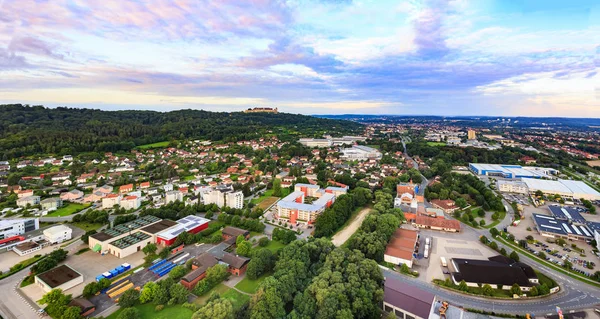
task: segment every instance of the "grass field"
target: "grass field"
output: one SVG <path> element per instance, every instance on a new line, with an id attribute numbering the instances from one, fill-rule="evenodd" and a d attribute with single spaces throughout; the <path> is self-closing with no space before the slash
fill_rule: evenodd
<path id="1" fill-rule="evenodd" d="M 67 216 L 73 214 L 82 210 L 90 206 L 90 204 L 67 203 L 66 203 L 65 203 L 63 207 L 61 207 L 45 216 L 48 217 L 58 217 Z"/>
<path id="2" fill-rule="evenodd" d="M 427 142 L 427 145 L 430 146 L 446 146 L 446 143 L 442 142 Z"/>
<path id="3" fill-rule="evenodd" d="M 257 207 L 262 209 L 265 210 L 268 208 L 278 200 L 280 198 L 271 196 L 266 198 L 261 202 L 257 205 Z"/>
<path id="4" fill-rule="evenodd" d="M 282 243 L 278 241 L 271 240 L 268 245 L 264 247 L 270 250 L 274 253 L 275 253 L 280 249 L 281 249 L 286 246 Z"/>
<path id="5" fill-rule="evenodd" d="M 266 190 L 261 196 L 257 198 L 253 198 L 251 201 L 252 203 L 256 205 L 260 203 L 266 199 L 267 197 L 271 197 L 273 192 L 273 191 L 271 188 L 270 190 Z"/>
<path id="6" fill-rule="evenodd" d="M 220 283 L 220 284 L 216 286 L 203 295 L 197 298 L 194 302 L 196 304 L 201 306 L 205 304 L 213 292 L 217 293 L 222 296 L 226 291 L 230 289 L 230 288 L 222 283 Z"/>
<path id="7" fill-rule="evenodd" d="M 147 303 L 149 304 L 138 305 L 134 307 L 139 311 L 139 318 L 167 319 L 188 319 L 192 317 L 193 311 L 182 307 L 181 305 L 166 306 L 162 311 L 158 312 L 154 311 L 156 306 L 152 303 Z M 121 313 L 122 309 L 120 309 L 115 312 L 105 319 L 116 319 L 120 313 Z"/>
<path id="8" fill-rule="evenodd" d="M 72 225 L 81 229 L 85 231 L 96 230 L 103 226 L 102 224 L 93 223 L 81 222 L 75 222 L 77 223 L 72 223 Z"/>
<path id="9" fill-rule="evenodd" d="M 151 143 L 153 144 L 148 144 L 137 146 L 138 149 L 149 149 L 160 148 L 164 148 L 168 146 L 169 145 L 169 141 L 162 141 L 164 142 Z"/>
<path id="10" fill-rule="evenodd" d="M 255 280 L 251 280 L 246 277 L 235 286 L 238 289 L 242 291 L 247 293 L 252 294 L 256 293 L 258 287 L 262 281 L 267 278 L 267 277 L 272 275 L 272 273 L 268 273 L 264 274 Z"/>
<path id="11" fill-rule="evenodd" d="M 232 303 L 234 310 L 238 309 L 243 305 L 250 300 L 250 296 L 243 294 L 239 292 L 234 289 L 229 289 L 229 290 L 222 294 L 221 293 L 221 297 L 224 299 L 229 299 Z"/>

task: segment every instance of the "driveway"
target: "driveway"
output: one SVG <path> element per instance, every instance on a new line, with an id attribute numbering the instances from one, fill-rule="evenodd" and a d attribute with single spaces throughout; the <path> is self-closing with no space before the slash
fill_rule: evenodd
<path id="1" fill-rule="evenodd" d="M 363 208 L 358 214 L 351 223 L 344 228 L 340 231 L 335 234 L 332 238 L 332 243 L 337 247 L 338 247 L 344 244 L 356 231 L 359 228 L 363 221 L 370 212 L 372 210 L 369 208 Z"/>

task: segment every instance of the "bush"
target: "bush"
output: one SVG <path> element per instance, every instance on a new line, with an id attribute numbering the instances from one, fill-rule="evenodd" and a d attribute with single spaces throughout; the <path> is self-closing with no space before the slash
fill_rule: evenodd
<path id="1" fill-rule="evenodd" d="M 121 311 L 122 312 L 118 315 L 117 319 L 136 319 L 140 318 L 140 314 L 138 310 L 135 308 L 126 308 Z"/>
<path id="2" fill-rule="evenodd" d="M 258 244 L 261 247 L 266 247 L 270 242 L 270 241 L 267 237 L 263 237 L 259 239 Z"/>
<path id="3" fill-rule="evenodd" d="M 160 304 L 162 305 L 157 305 L 155 308 L 155 312 L 159 312 L 163 310 L 164 309 L 164 305 Z"/>

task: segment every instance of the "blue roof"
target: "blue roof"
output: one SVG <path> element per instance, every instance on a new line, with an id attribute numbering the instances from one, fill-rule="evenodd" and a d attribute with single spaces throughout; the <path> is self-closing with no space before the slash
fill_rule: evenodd
<path id="1" fill-rule="evenodd" d="M 572 221 L 578 223 L 584 224 L 586 221 L 584 217 L 575 209 L 567 206 L 563 207 L 555 205 L 551 205 L 549 208 L 554 217 L 558 219 Z"/>

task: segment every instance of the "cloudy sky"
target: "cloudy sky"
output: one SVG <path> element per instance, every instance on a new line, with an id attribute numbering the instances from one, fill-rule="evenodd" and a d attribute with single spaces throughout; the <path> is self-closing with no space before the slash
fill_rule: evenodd
<path id="1" fill-rule="evenodd" d="M 164 111 L 187 108 L 221 111 L 233 111 L 255 106 L 276 106 L 286 112 L 312 114 L 356 113 L 383 114 L 506 115 L 600 117 L 600 1 L 530 0 L 418 0 L 400 1 L 374 0 L 300 0 L 278 1 L 256 0 L 101 0 L 0 0 L 0 103 L 21 103 L 108 109 L 147 109 Z"/>

